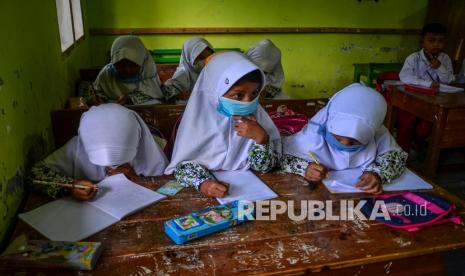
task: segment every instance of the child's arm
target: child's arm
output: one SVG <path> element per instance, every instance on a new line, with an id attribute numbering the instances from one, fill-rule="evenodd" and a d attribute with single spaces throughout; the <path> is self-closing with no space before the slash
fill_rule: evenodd
<path id="1" fill-rule="evenodd" d="M 441 60 L 441 64 L 436 70 L 437 73 L 439 77 L 441 83 L 449 84 L 450 83 L 455 79 L 453 71 L 452 63 L 449 57 L 445 54 L 444 54 L 442 59 Z"/>
<path id="2" fill-rule="evenodd" d="M 47 166 L 45 162 L 41 161 L 36 164 L 31 170 L 33 180 L 37 180 L 54 183 L 60 183 L 71 184 L 75 182 L 74 178 L 69 177 L 64 174 L 59 173 Z M 54 199 L 62 196 L 67 194 L 67 190 L 61 186 L 51 184 L 47 185 L 34 184 L 32 181 L 32 189 L 38 190 Z"/>
<path id="3" fill-rule="evenodd" d="M 297 157 L 290 155 L 284 154 L 281 160 L 281 171 L 283 172 L 295 174 L 305 177 L 305 173 L 307 168 L 311 163 L 311 162 L 305 159 Z"/>
<path id="4" fill-rule="evenodd" d="M 401 175 L 405 169 L 407 160 L 408 154 L 401 149 L 396 142 L 386 127 L 382 126 L 375 134 L 375 139 L 377 146 L 377 151 L 378 153 L 373 163 L 366 167 L 364 171 L 376 173 L 380 178 L 382 185 L 389 183 L 394 179 Z"/>
<path id="5" fill-rule="evenodd" d="M 250 168 L 255 171 L 266 172 L 270 171 L 273 167 L 277 165 L 278 161 L 278 154 L 274 151 L 272 146 L 268 143 L 266 144 L 254 144 L 249 152 L 248 159 L 250 163 Z"/>
<path id="6" fill-rule="evenodd" d="M 425 80 L 419 77 L 419 72 L 415 72 L 416 65 L 419 61 L 419 59 L 420 59 L 418 54 L 412 54 L 406 59 L 402 68 L 402 69 L 399 74 L 400 80 L 404 83 L 413 85 L 417 85 L 425 87 L 431 87 L 433 80 Z"/>
<path id="7" fill-rule="evenodd" d="M 177 165 L 174 172 L 174 175 L 178 183 L 186 187 L 192 186 L 199 190 L 200 186 L 204 181 L 211 180 L 215 180 L 215 178 L 209 170 L 203 166 L 194 162 L 182 162 Z"/>
<path id="8" fill-rule="evenodd" d="M 364 172 L 374 172 L 380 177 L 382 185 L 390 183 L 394 179 L 400 176 L 403 172 L 405 168 L 408 155 L 407 153 L 401 150 L 394 150 L 382 154 L 377 156 L 374 162 L 365 169 Z"/>
<path id="9" fill-rule="evenodd" d="M 191 90 L 190 89 L 189 84 L 189 80 L 187 72 L 183 69 L 178 69 L 174 74 L 171 79 L 167 80 L 162 87 L 162 91 L 166 100 L 172 99 L 174 97 L 185 91 Z"/>

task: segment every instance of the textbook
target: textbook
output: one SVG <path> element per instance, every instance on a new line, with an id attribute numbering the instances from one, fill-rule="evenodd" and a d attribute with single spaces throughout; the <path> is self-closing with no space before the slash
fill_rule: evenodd
<path id="1" fill-rule="evenodd" d="M 123 218 L 165 198 L 165 196 L 130 181 L 122 174 L 118 174 L 106 178 L 97 184 L 99 190 L 95 198 L 89 201 L 82 202 L 69 197 L 53 201 L 28 212 L 19 215 L 20 218 L 52 241 L 68 241 L 72 242 L 79 241 L 88 237 L 123 219 Z"/>
<path id="2" fill-rule="evenodd" d="M 329 176 L 322 181 L 328 190 L 332 193 L 362 193 L 363 191 L 355 187 L 359 180 L 359 178 L 363 172 L 359 167 L 354 169 L 349 169 L 337 171 L 330 171 Z M 383 185 L 383 191 L 396 191 L 413 190 L 432 189 L 432 185 L 428 183 L 421 178 L 410 170 L 406 168 L 402 175 L 392 181 L 391 183 Z"/>
<path id="3" fill-rule="evenodd" d="M 63 242 L 40 240 L 27 240 L 25 235 L 21 235 L 14 240 L 0 257 L 0 265 L 7 267 L 12 267 L 23 268 L 27 267 L 48 268 L 58 269 L 59 268 L 67 268 L 81 270 L 92 270 L 94 267 L 102 251 L 102 246 L 100 242 Z"/>

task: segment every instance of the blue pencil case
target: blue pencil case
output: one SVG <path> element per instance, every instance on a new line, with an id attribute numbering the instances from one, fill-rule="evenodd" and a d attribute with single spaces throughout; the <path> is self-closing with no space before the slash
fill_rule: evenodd
<path id="1" fill-rule="evenodd" d="M 253 204 L 243 204 L 240 206 L 240 201 L 233 201 L 233 202 L 226 204 L 214 206 L 179 217 L 169 220 L 164 223 L 164 229 L 166 234 L 177 244 L 183 244 L 191 240 L 211 234 L 248 221 L 248 217 L 253 217 L 254 213 L 254 209 Z M 242 210 L 244 215 L 239 216 L 239 206 Z"/>

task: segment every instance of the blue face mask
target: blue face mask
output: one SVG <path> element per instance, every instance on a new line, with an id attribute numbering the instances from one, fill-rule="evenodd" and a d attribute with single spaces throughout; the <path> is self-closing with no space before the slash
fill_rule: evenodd
<path id="1" fill-rule="evenodd" d="M 259 103 L 258 101 L 258 97 L 256 97 L 253 101 L 249 102 L 245 102 L 229 99 L 224 97 L 220 97 L 218 106 L 217 111 L 221 114 L 227 117 L 236 116 L 234 115 L 241 116 L 247 116 L 255 112 L 257 109 Z"/>
<path id="2" fill-rule="evenodd" d="M 119 73 L 113 64 L 110 64 L 109 70 L 111 75 L 117 79 L 120 80 L 125 83 L 134 83 L 142 81 L 142 78 L 140 74 L 137 74 L 131 77 L 127 78 L 123 78 Z"/>
<path id="3" fill-rule="evenodd" d="M 323 136 L 326 142 L 333 148 L 340 151 L 350 152 L 354 152 L 365 149 L 365 145 L 361 144 L 353 145 L 346 145 L 339 142 L 332 133 L 331 133 L 326 129 L 326 125 L 320 125 L 318 132 L 319 134 Z"/>

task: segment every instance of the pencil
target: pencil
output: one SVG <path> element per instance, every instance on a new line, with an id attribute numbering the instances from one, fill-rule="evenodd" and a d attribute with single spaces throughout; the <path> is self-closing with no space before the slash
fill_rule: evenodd
<path id="1" fill-rule="evenodd" d="M 311 151 L 308 151 L 308 154 L 317 165 L 320 165 L 319 161 L 318 161 Z"/>
<path id="2" fill-rule="evenodd" d="M 435 81 L 431 74 L 430 75 L 429 71 L 426 71 L 427 75 L 428 74 L 432 81 Z"/>
<path id="3" fill-rule="evenodd" d="M 310 150 L 309 152 L 308 150 L 308 155 L 311 157 L 315 164 L 316 163 L 318 165 L 320 165 L 320 163 L 317 159 Z M 329 170 L 326 175 L 327 178 L 329 175 Z"/>
<path id="4" fill-rule="evenodd" d="M 33 180 L 33 182 L 37 184 L 50 185 L 54 185 L 71 188 L 76 188 L 88 190 L 89 189 L 93 189 L 98 190 L 98 187 L 91 187 L 82 185 L 65 183 L 52 182 L 37 180 Z"/>

